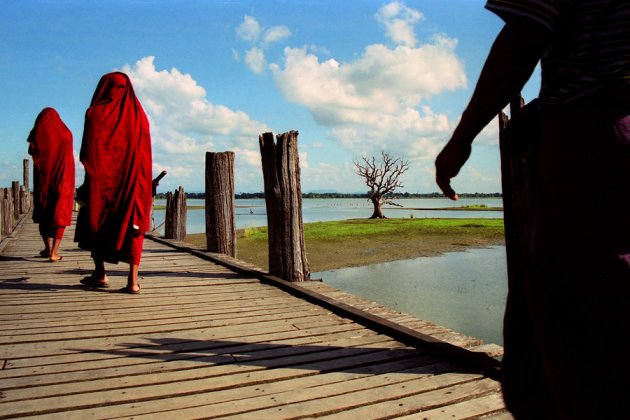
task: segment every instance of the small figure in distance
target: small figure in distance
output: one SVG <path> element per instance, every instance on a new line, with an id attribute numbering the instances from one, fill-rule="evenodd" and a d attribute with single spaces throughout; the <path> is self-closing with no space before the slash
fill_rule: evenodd
<path id="1" fill-rule="evenodd" d="M 150 229 L 153 185 L 152 178 L 152 152 L 148 118 L 134 92 L 129 76 L 120 72 L 113 72 L 105 75 L 100 79 L 86 114 L 80 157 L 85 169 L 85 180 L 77 193 L 78 201 L 83 203 L 78 215 L 75 239 L 81 248 L 91 251 L 95 267 L 93 273 L 81 281 L 85 285 L 100 288 L 109 286 L 104 262 L 117 264 L 120 260 L 129 264 L 128 284 L 119 291 L 134 294 L 139 293 L 138 273 L 145 232 Z"/>
<path id="2" fill-rule="evenodd" d="M 73 152 L 73 137 L 71 132 L 64 123 L 55 109 L 47 107 L 40 112 L 28 137 L 29 146 L 28 151 L 33 160 L 34 187 L 33 198 L 33 221 L 39 224 L 39 231 L 44 243 L 44 249 L 39 253 L 43 257 L 47 258 L 52 262 L 62 261 L 63 257 L 59 255 L 59 248 L 66 227 L 71 224 L 74 199 L 75 171 Z"/>
<path id="3" fill-rule="evenodd" d="M 630 0 L 489 0 L 485 6 L 506 21 L 490 51 L 472 97 L 449 141 L 436 159 L 436 182 L 447 197 L 458 199 L 450 183 L 468 159 L 474 137 L 519 93 L 541 59 L 542 77 L 537 112 L 512 115 L 512 123 L 526 115 L 534 118 L 518 122 L 524 128 L 539 127 L 538 133 L 527 138 L 534 145 L 529 188 L 531 205 L 518 212 L 524 214 L 524 222 L 516 228 L 523 234 L 517 283 L 511 276 L 504 322 L 504 356 L 502 362 L 502 388 L 506 406 L 516 419 L 615 419 L 627 417 L 627 381 L 630 376 L 627 347 L 618 340 L 630 323 L 630 109 Z"/>

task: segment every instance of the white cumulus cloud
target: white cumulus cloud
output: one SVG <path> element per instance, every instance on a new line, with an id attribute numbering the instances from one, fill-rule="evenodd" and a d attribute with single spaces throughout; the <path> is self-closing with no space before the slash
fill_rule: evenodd
<path id="1" fill-rule="evenodd" d="M 410 8 L 400 1 L 394 1 L 381 7 L 375 15 L 377 20 L 385 27 L 387 36 L 393 41 L 398 44 L 414 47 L 417 42 L 413 26 L 425 17 L 420 11 Z"/>
<path id="2" fill-rule="evenodd" d="M 382 6 L 375 14 L 375 24 L 382 25 L 386 39 L 393 41 L 393 45 L 378 43 L 367 45 L 352 61 L 322 56 L 318 50 L 305 46 L 284 48 L 284 57 L 269 64 L 276 86 L 285 99 L 307 108 L 317 123 L 329 128 L 328 138 L 338 144 L 348 153 L 354 156 L 379 154 L 382 149 L 411 161 L 411 168 L 407 177 L 427 180 L 427 172 L 433 172 L 433 161 L 450 136 L 456 124 L 445 114 L 435 112 L 431 106 L 432 98 L 447 92 L 466 88 L 468 83 L 463 63 L 456 51 L 458 40 L 441 33 L 435 33 L 421 42 L 416 35 L 416 26 L 424 20 L 424 14 L 400 1 L 394 1 Z M 484 131 L 484 143 L 491 145 L 495 130 L 491 128 Z M 420 186 L 420 181 L 415 181 L 408 186 Z"/>
<path id="3" fill-rule="evenodd" d="M 265 50 L 271 45 L 286 39 L 291 36 L 291 32 L 288 27 L 281 25 L 266 27 L 262 26 L 255 17 L 246 15 L 243 21 L 236 29 L 237 36 L 244 41 L 248 42 L 252 45 L 244 54 L 244 61 L 247 67 L 255 74 L 259 74 L 264 72 L 266 63 L 265 56 Z M 237 51 L 233 51 L 233 56 L 238 62 L 240 56 Z"/>
<path id="4" fill-rule="evenodd" d="M 258 74 L 263 72 L 265 67 L 265 61 L 266 63 L 264 52 L 261 48 L 253 47 L 245 53 L 244 60 L 249 69 L 253 72 Z"/>
<path id="5" fill-rule="evenodd" d="M 391 48 L 381 44 L 368 45 L 361 56 L 352 62 L 342 62 L 332 59 L 322 61 L 306 48 L 286 48 L 283 64 L 272 63 L 270 67 L 277 86 L 286 99 L 307 107 L 319 124 L 330 127 L 332 137 L 349 150 L 356 150 L 357 146 L 366 142 L 374 145 L 374 149 L 396 147 L 409 150 L 417 150 L 417 142 L 423 138 L 441 141 L 453 127 L 446 115 L 434 113 L 429 104 L 430 98 L 443 92 L 465 87 L 467 82 L 463 65 L 455 53 L 456 41 L 440 35 L 430 42 L 414 48 L 406 46 Z M 417 157 L 432 158 L 437 153 L 435 147 L 429 147 L 423 153 L 417 152 Z"/>
<path id="6" fill-rule="evenodd" d="M 263 43 L 268 44 L 275 43 L 290 37 L 291 33 L 288 27 L 282 25 L 279 26 L 274 26 L 269 28 L 264 31 L 263 38 Z"/>
<path id="7" fill-rule="evenodd" d="M 236 28 L 236 32 L 238 36 L 242 39 L 246 41 L 256 41 L 259 37 L 262 29 L 258 21 L 252 16 L 246 15 L 242 23 Z"/>
<path id="8" fill-rule="evenodd" d="M 141 59 L 132 65 L 123 66 L 122 71 L 128 74 L 136 92 L 150 120 L 153 149 L 154 172 L 165 169 L 171 174 L 180 176 L 178 182 L 190 191 L 204 191 L 204 178 L 205 152 L 235 151 L 239 170 L 252 171 L 251 180 L 260 177 L 260 158 L 256 161 L 252 156 L 259 155 L 258 137 L 261 133 L 272 130 L 263 123 L 253 120 L 245 113 L 210 101 L 204 88 L 197 83 L 190 74 L 184 74 L 174 67 L 170 70 L 157 70 L 154 57 L 150 56 Z M 171 189 L 179 185 L 170 186 L 168 177 L 160 184 Z"/>

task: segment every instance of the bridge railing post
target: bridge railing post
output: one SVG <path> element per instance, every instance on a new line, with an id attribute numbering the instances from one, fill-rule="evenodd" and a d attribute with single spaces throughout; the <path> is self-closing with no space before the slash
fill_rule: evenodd
<path id="1" fill-rule="evenodd" d="M 236 245 L 235 206 L 234 173 L 235 153 L 227 150 L 226 152 L 206 152 L 205 192 L 206 232 L 207 251 L 225 254 L 232 257 L 236 257 L 237 250 Z"/>
<path id="2" fill-rule="evenodd" d="M 298 131 L 292 131 L 276 136 L 277 144 L 272 133 L 264 133 L 258 137 L 261 151 L 268 225 L 269 255 L 269 273 L 291 282 L 305 281 L 310 279 L 310 272 L 305 250 L 302 215 L 302 203 L 298 149 Z"/>
<path id="3" fill-rule="evenodd" d="M 186 198 L 183 187 L 179 186 L 179 188 L 173 192 L 168 191 L 166 198 L 165 227 L 165 238 L 183 241 L 186 236 L 186 229 L 187 209 Z"/>
<path id="4" fill-rule="evenodd" d="M 3 235 L 7 235 L 11 233 L 13 228 L 13 220 L 14 216 L 13 203 L 13 199 L 12 190 L 8 188 L 0 188 L 1 196 L 2 217 L 0 229 Z"/>

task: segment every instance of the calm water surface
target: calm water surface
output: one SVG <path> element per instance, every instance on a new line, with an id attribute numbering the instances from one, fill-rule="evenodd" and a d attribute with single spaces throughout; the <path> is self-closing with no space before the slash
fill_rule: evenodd
<path id="1" fill-rule="evenodd" d="M 391 308 L 481 339 L 488 343 L 502 344 L 502 321 L 507 291 L 507 281 L 505 247 L 495 247 L 446 254 L 438 257 L 428 257 L 318 273 L 313 273 L 313 278 L 323 278 L 324 282 L 345 291 L 383 304 Z M 483 204 L 489 207 L 502 207 L 502 199 L 461 199 L 455 202 L 448 199 L 405 199 L 395 201 L 404 207 L 385 207 L 384 214 L 389 217 L 418 218 L 503 218 L 503 211 L 436 210 L 441 208 L 466 206 Z M 374 209 L 366 199 L 304 199 L 302 212 L 304 223 L 362 218 L 368 218 Z M 267 225 L 265 199 L 236 200 L 236 228 L 263 226 Z M 205 213 L 203 209 L 189 209 L 187 213 L 187 233 L 205 233 Z M 154 212 L 156 226 L 164 221 L 164 210 Z M 188 206 L 204 205 L 204 200 L 187 200 Z M 156 200 L 156 204 L 164 204 L 164 200 Z"/>
<path id="2" fill-rule="evenodd" d="M 438 210 L 442 208 L 449 208 L 484 204 L 489 207 L 502 207 L 502 199 L 461 199 L 457 201 L 439 198 L 440 199 L 404 199 L 395 201 L 404 207 L 386 207 L 383 211 L 387 217 L 402 218 L 503 218 L 503 211 L 468 211 L 464 210 L 450 211 Z M 366 199 L 303 199 L 302 214 L 304 223 L 362 218 L 369 218 L 374 208 Z M 236 228 L 266 226 L 267 222 L 265 203 L 264 199 L 236 199 L 235 220 Z M 189 209 L 187 213 L 187 233 L 205 233 L 205 213 L 203 209 Z M 165 210 L 155 210 L 154 217 L 156 225 L 163 223 Z M 188 199 L 187 206 L 204 206 L 204 200 L 197 199 Z M 155 200 L 156 204 L 165 205 L 165 200 Z M 419 208 L 424 210 L 415 210 Z"/>
<path id="3" fill-rule="evenodd" d="M 312 278 L 322 278 L 324 282 L 342 290 L 364 298 L 378 302 L 388 307 L 435 323 L 483 340 L 487 343 L 502 344 L 502 324 L 507 292 L 507 273 L 504 246 L 449 253 L 436 257 L 426 257 L 316 273 L 312 274 Z"/>

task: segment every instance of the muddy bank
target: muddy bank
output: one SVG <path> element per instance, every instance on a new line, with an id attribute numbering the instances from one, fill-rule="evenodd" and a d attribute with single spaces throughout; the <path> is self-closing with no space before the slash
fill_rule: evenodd
<path id="1" fill-rule="evenodd" d="M 473 247 L 485 247 L 505 244 L 502 229 L 432 229 L 425 231 L 376 233 L 372 234 L 335 237 L 311 237 L 305 235 L 306 250 L 311 272 L 325 271 L 340 268 L 360 266 L 376 263 L 439 255 L 443 253 L 463 250 Z M 268 254 L 266 237 L 247 237 L 244 232 L 240 232 L 237 244 L 237 258 L 256 265 L 264 270 L 268 269 Z M 205 246 L 205 234 L 192 234 L 187 236 L 186 241 L 194 245 Z"/>

